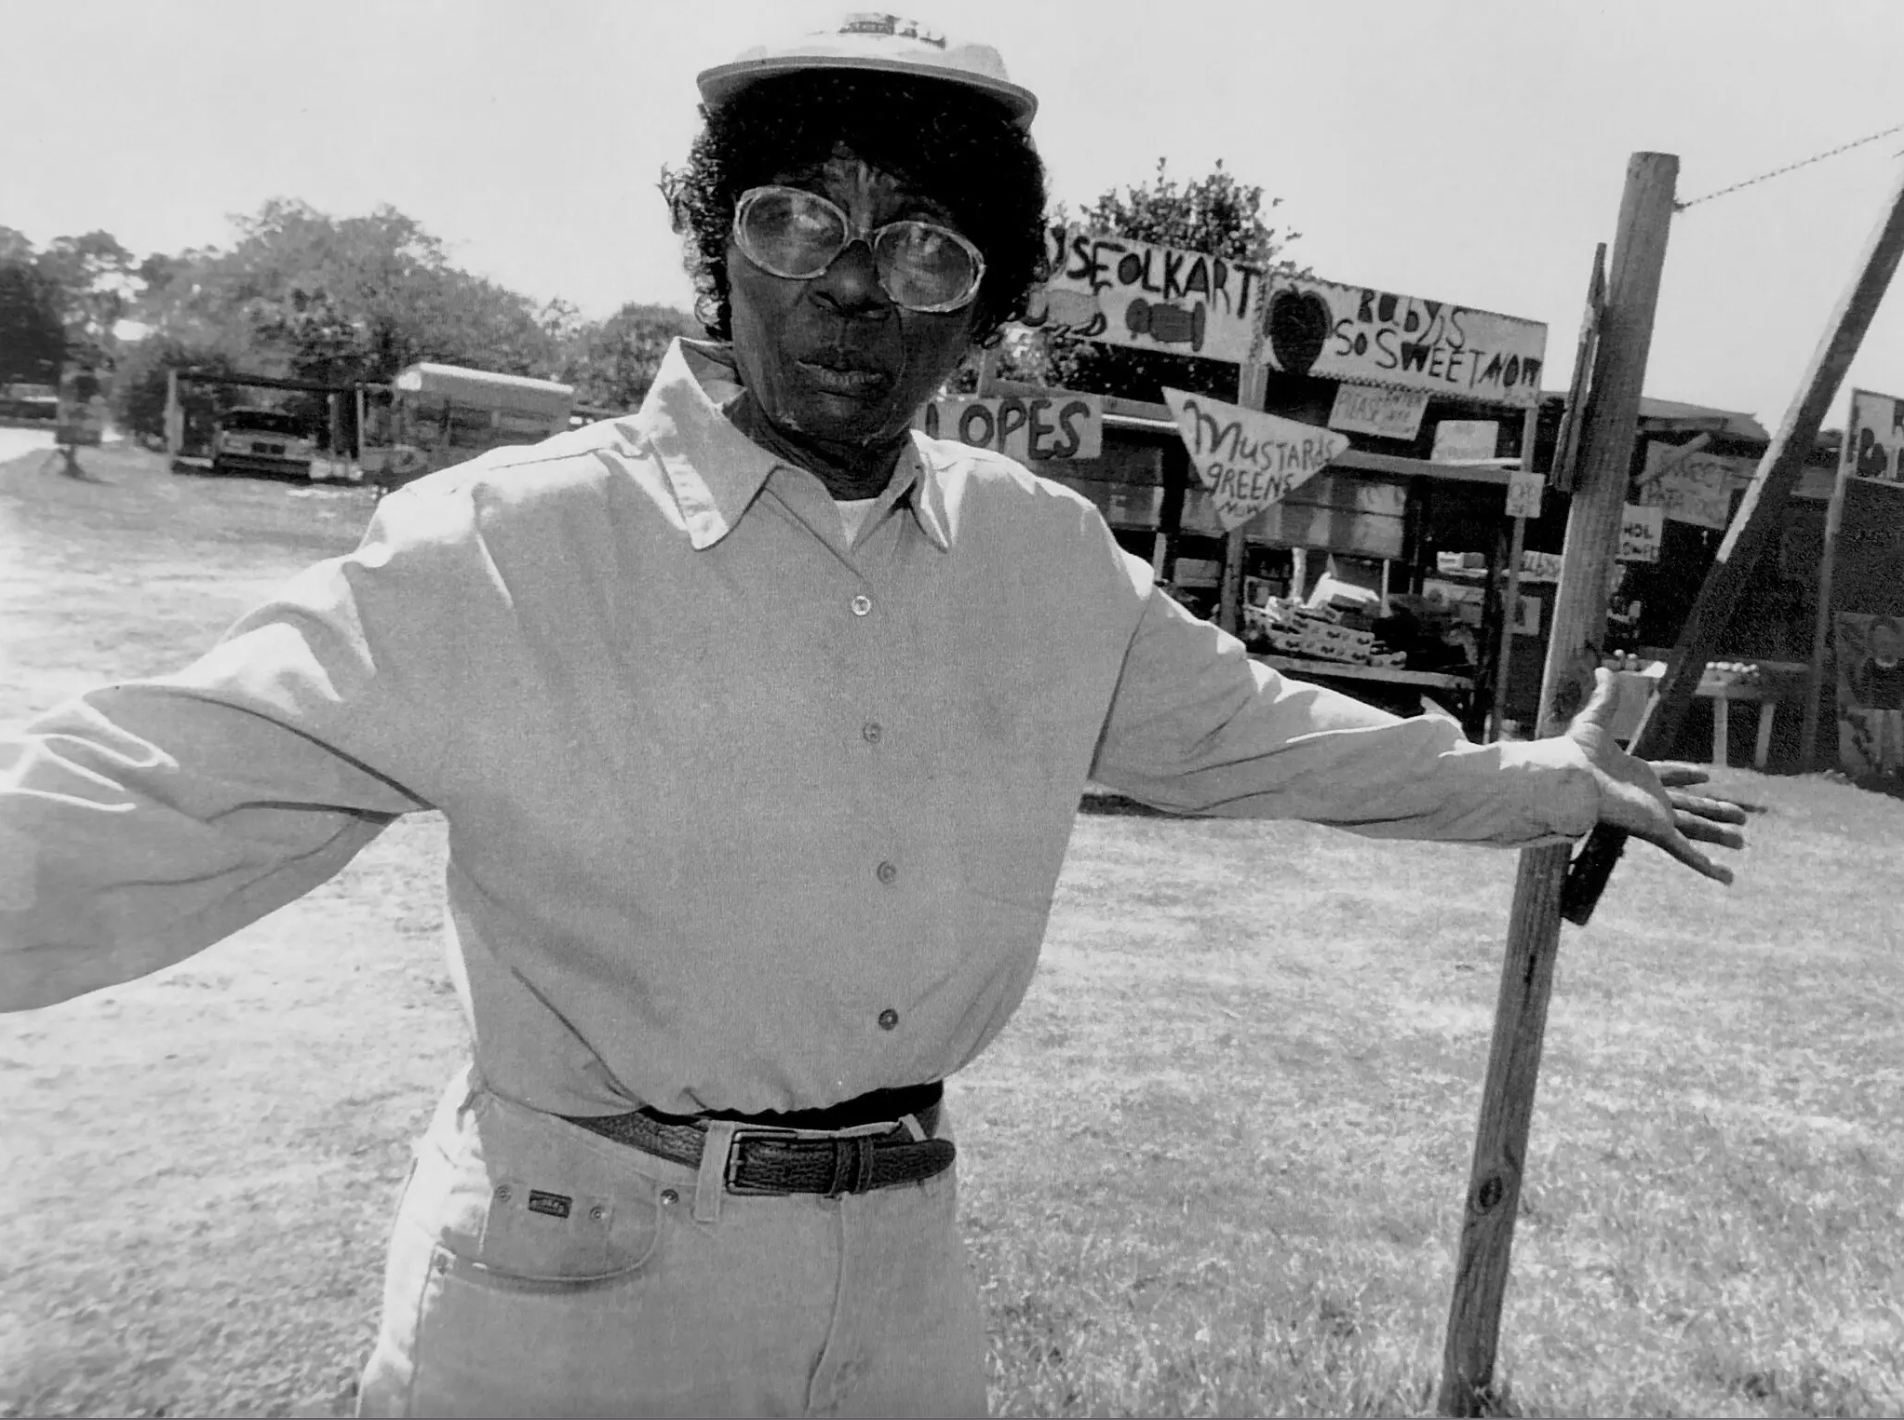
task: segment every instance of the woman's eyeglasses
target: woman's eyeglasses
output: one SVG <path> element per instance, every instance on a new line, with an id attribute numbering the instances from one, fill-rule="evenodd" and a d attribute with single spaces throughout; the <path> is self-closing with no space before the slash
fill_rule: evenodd
<path id="1" fill-rule="evenodd" d="M 936 223 L 917 220 L 896 221 L 871 230 L 855 229 L 844 212 L 825 197 L 800 189 L 769 184 L 744 192 L 736 207 L 733 232 L 738 246 L 751 262 L 774 275 L 792 279 L 810 279 L 823 273 L 854 240 L 866 240 L 872 255 L 879 285 L 896 304 L 913 312 L 942 313 L 961 309 L 975 297 L 986 268 L 977 247 L 954 230 Z"/>

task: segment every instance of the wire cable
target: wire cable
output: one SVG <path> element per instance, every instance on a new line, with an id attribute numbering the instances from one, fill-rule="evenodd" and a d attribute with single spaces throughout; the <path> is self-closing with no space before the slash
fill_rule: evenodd
<path id="1" fill-rule="evenodd" d="M 1904 132 L 1904 122 L 1884 130 L 1861 138 L 1757 176 L 1687 201 L 1674 201 L 1674 211 L 1683 211 L 1691 207 L 1735 192 L 1840 154 L 1896 133 Z"/>

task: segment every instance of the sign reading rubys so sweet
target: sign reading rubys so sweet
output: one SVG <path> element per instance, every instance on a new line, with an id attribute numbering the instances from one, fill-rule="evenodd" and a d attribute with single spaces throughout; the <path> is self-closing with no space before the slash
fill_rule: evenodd
<path id="1" fill-rule="evenodd" d="M 1277 372 L 1399 388 L 1526 409 L 1538 403 L 1546 337 L 1546 325 L 1458 305 L 1313 278 L 1268 272 L 1259 266 L 1069 226 L 1047 228 L 1047 252 L 1052 274 L 1026 322 L 1103 342 L 1242 363 L 1256 357 Z"/>
<path id="2" fill-rule="evenodd" d="M 1209 490 L 1215 515 L 1226 530 L 1234 530 L 1308 480 L 1350 446 L 1346 435 L 1259 411 L 1166 387 L 1162 390 L 1201 482 Z"/>

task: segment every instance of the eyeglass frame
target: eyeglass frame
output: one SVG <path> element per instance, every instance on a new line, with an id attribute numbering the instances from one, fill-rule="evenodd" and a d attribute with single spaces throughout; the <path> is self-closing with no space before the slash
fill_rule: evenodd
<path id="1" fill-rule="evenodd" d="M 736 201 L 731 233 L 738 247 L 751 263 L 779 279 L 810 280 L 823 276 L 854 243 L 864 241 L 873 260 L 875 279 L 881 290 L 900 309 L 926 314 L 948 314 L 968 307 L 976 298 L 988 268 L 979 247 L 947 224 L 915 218 L 904 218 L 872 227 L 856 224 L 845 210 L 821 194 L 784 184 L 764 184 L 744 191 Z M 847 238 L 818 270 L 802 276 L 776 270 L 753 252 L 743 233 L 743 219 L 751 204 L 761 197 L 785 193 L 818 203 L 837 214 Z M 927 228 L 951 237 L 973 262 L 974 272 L 969 290 L 956 301 L 925 306 L 914 306 L 902 301 L 887 287 L 879 266 L 876 239 L 891 228 L 909 225 Z"/>

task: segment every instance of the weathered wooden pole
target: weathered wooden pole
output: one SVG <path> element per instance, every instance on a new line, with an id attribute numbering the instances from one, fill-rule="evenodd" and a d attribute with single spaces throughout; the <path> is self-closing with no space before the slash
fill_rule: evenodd
<path id="1" fill-rule="evenodd" d="M 1521 568 L 1525 546 L 1526 518 L 1513 517 L 1503 596 L 1503 613 L 1495 671 L 1495 682 L 1488 724 L 1488 740 L 1498 740 L 1502 734 L 1519 600 Z M 1520 467 L 1526 473 L 1535 472 L 1534 461 L 1540 404 L 1537 400 L 1524 414 Z"/>
<path id="2" fill-rule="evenodd" d="M 1671 216 L 1678 160 L 1669 154 L 1637 153 L 1629 159 L 1588 405 L 1581 424 L 1580 462 L 1573 483 L 1562 570 L 1549 637 L 1538 719 L 1540 735 L 1557 734 L 1586 700 L 1604 633 L 1609 576 L 1615 557 Z M 1442 1415 L 1479 1416 L 1489 1401 L 1511 1248 L 1559 933 L 1559 905 L 1569 854 L 1565 845 L 1523 851 L 1511 916 L 1456 1266 L 1438 1407 Z"/>
<path id="3" fill-rule="evenodd" d="M 1650 759 L 1669 752 L 1685 721 L 1704 670 L 1791 492 L 1797 485 L 1819 429 L 1904 254 L 1904 171 L 1902 167 L 1858 262 L 1855 275 L 1833 311 L 1798 392 L 1745 493 L 1677 641 L 1664 683 L 1633 741 L 1632 753 Z M 1562 909 L 1567 920 L 1585 925 L 1623 849 L 1625 834 L 1604 827 L 1595 829 L 1572 865 Z M 1806 690 L 1811 732 L 1814 737 L 1823 660 L 1815 655 Z M 1803 750 L 1807 769 L 1816 746 L 1807 741 Z"/>
<path id="4" fill-rule="evenodd" d="M 1826 657 L 1834 595 L 1834 575 L 1836 547 L 1842 524 L 1847 478 L 1855 460 L 1855 420 L 1848 417 L 1827 510 L 1817 583 L 1813 632 L 1802 709 L 1800 763 L 1805 770 L 1815 768 Z"/>
<path id="5" fill-rule="evenodd" d="M 1244 526 L 1239 526 L 1226 532 L 1219 593 L 1217 625 L 1233 635 L 1242 636 L 1243 630 L 1244 586 L 1247 556 L 1247 544 Z M 1261 410 L 1265 403 L 1268 369 L 1259 357 L 1241 364 L 1238 381 L 1238 404 L 1246 409 Z"/>

